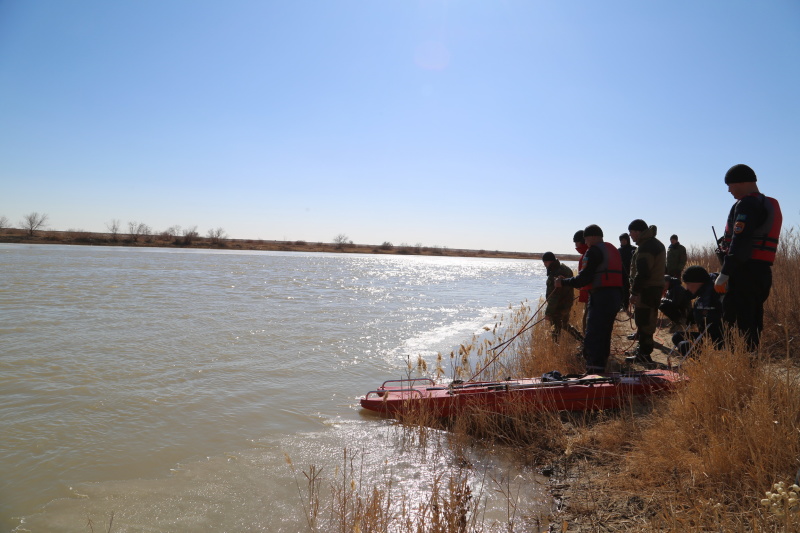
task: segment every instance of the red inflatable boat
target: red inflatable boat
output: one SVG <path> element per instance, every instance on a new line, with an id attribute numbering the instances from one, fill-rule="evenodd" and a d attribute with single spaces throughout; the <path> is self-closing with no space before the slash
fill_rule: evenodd
<path id="1" fill-rule="evenodd" d="M 454 382 L 447 385 L 436 384 L 432 379 L 422 378 L 385 381 L 378 389 L 369 392 L 359 400 L 363 408 L 390 416 L 423 411 L 437 417 L 447 417 L 454 416 L 469 410 L 476 410 L 494 413 L 504 413 L 522 408 L 526 410 L 575 411 L 587 411 L 617 408 L 636 400 L 641 400 L 659 394 L 673 391 L 684 378 L 672 370 L 648 370 L 621 374 L 568 376 L 548 377 L 485 382 Z"/>

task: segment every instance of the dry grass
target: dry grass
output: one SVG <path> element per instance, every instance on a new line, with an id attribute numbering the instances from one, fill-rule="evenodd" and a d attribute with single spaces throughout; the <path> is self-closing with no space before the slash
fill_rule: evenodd
<path id="1" fill-rule="evenodd" d="M 769 298 L 765 306 L 765 328 L 762 343 L 765 352 L 777 356 L 782 354 L 797 359 L 800 355 L 800 346 L 797 338 L 800 333 L 800 278 L 800 235 L 797 228 L 793 228 L 783 233 L 780 244 L 780 249 L 773 267 L 773 287 Z"/>
<path id="2" fill-rule="evenodd" d="M 478 498 L 473 497 L 469 482 L 469 473 L 465 467 L 439 473 L 435 475 L 428 495 L 420 501 L 416 494 L 405 494 L 393 486 L 388 469 L 386 479 L 382 486 L 367 486 L 361 474 L 359 458 L 350 450 L 344 449 L 341 467 L 337 468 L 332 480 L 325 484 L 320 472 L 314 465 L 302 472 L 303 484 L 290 458 L 285 457 L 294 474 L 309 531 L 320 532 L 360 533 L 394 531 L 400 533 L 420 533 L 424 532 L 445 533 L 476 531 L 476 526 Z"/>
<path id="3" fill-rule="evenodd" d="M 623 456 L 604 487 L 622 496 L 645 496 L 649 528 L 676 531 L 700 530 L 735 531 L 763 531 L 780 530 L 780 520 L 761 506 L 760 501 L 774 482 L 792 480 L 800 456 L 800 383 L 795 370 L 782 371 L 759 362 L 754 365 L 742 346 L 732 351 L 703 350 L 698 360 L 686 365 L 689 384 L 647 416 L 628 426 L 625 432 L 614 423 L 594 428 L 596 451 L 630 448 Z M 790 513 L 784 516 L 786 523 L 800 528 L 800 513 Z M 623 442 L 602 442 L 603 437 L 610 434 L 617 440 L 624 434 Z"/>
<path id="4" fill-rule="evenodd" d="M 602 522 L 609 531 L 800 531 L 800 505 L 791 487 L 800 466 L 800 375 L 795 337 L 800 331 L 796 307 L 800 278 L 800 253 L 797 235 L 790 231 L 785 237 L 774 270 L 774 288 L 765 310 L 765 330 L 759 357 L 754 361 L 735 335 L 726 350 L 717 351 L 707 345 L 684 367 L 690 382 L 680 392 L 661 403 L 649 414 L 630 417 L 626 412 L 585 428 L 574 441 L 573 447 L 587 452 L 583 466 L 585 477 L 576 480 L 568 516 L 576 529 L 596 530 Z M 694 252 L 689 262 L 714 270 L 718 264 L 715 255 Z"/>

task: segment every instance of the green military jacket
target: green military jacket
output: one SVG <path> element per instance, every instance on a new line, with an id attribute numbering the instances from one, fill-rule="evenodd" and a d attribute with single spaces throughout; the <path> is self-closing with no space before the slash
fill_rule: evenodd
<path id="1" fill-rule="evenodd" d="M 656 226 L 650 226 L 647 230 L 643 231 L 639 238 L 637 249 L 633 256 L 631 263 L 631 295 L 639 296 L 644 306 L 651 307 L 658 307 L 665 284 L 664 279 L 666 268 L 666 248 L 656 237 L 657 230 Z"/>
<path id="2" fill-rule="evenodd" d="M 679 243 L 674 244 L 670 244 L 667 250 L 666 261 L 666 268 L 668 273 L 676 272 L 674 273 L 682 272 L 687 262 L 687 252 L 685 247 Z"/>
<path id="3" fill-rule="evenodd" d="M 574 288 L 567 286 L 563 286 L 560 288 L 555 288 L 555 280 L 559 275 L 569 279 L 575 275 L 570 268 L 556 260 L 550 266 L 547 272 L 548 275 L 546 285 L 546 297 L 549 301 L 545 312 L 545 316 L 554 317 L 568 317 L 575 298 L 574 293 Z"/>

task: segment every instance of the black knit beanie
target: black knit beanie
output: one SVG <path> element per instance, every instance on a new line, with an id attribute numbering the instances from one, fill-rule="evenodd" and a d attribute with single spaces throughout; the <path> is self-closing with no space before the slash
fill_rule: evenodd
<path id="1" fill-rule="evenodd" d="M 597 224 L 593 224 L 586 227 L 583 232 L 584 237 L 588 237 L 592 236 L 603 237 L 603 231 Z"/>
<path id="2" fill-rule="evenodd" d="M 698 283 L 703 283 L 707 282 L 710 278 L 709 274 L 706 269 L 698 265 L 694 265 L 687 268 L 683 273 L 682 278 L 684 282 L 691 283 L 697 282 Z"/>
<path id="3" fill-rule="evenodd" d="M 742 164 L 737 164 L 730 168 L 725 175 L 725 184 L 751 182 L 756 182 L 757 178 L 755 172 L 749 166 Z"/>
<path id="4" fill-rule="evenodd" d="M 551 252 L 550 253 L 549 251 L 544 253 L 542 257 L 542 261 L 555 261 L 556 259 L 555 255 Z"/>
<path id="5" fill-rule="evenodd" d="M 579 230 L 577 231 L 576 231 L 573 237 L 573 242 L 576 243 L 585 243 L 584 235 L 584 231 L 583 230 Z"/>
<path id="6" fill-rule="evenodd" d="M 628 229 L 630 231 L 644 231 L 648 229 L 648 225 L 644 220 L 640 219 L 635 219 L 629 224 Z"/>

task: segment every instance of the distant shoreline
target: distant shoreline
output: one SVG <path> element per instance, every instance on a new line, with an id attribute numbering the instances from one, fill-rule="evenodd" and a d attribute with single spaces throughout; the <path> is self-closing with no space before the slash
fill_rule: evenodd
<path id="1" fill-rule="evenodd" d="M 321 242 L 264 240 L 260 239 L 235 239 L 227 238 L 213 240 L 207 237 L 196 236 L 188 241 L 182 237 L 165 238 L 161 235 L 152 235 L 138 236 L 135 240 L 129 234 L 119 234 L 115 237 L 105 233 L 39 230 L 30 236 L 25 230 L 7 228 L 0 233 L 0 243 L 21 244 L 50 244 L 129 247 L 134 248 L 154 247 L 180 249 L 199 249 L 312 252 L 370 254 L 385 255 L 405 255 L 461 257 L 521 259 L 541 259 L 543 253 L 514 252 L 510 251 L 454 249 L 440 246 L 396 246 L 386 243 L 382 245 L 325 243 Z M 575 261 L 580 257 L 576 255 L 556 255 L 560 260 Z"/>

